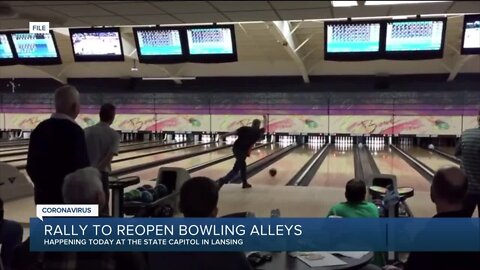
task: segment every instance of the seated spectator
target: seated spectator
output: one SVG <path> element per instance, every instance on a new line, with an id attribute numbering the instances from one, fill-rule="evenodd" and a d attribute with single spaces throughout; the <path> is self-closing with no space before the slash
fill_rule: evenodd
<path id="1" fill-rule="evenodd" d="M 238 252 L 164 252 L 160 253 L 151 253 L 149 256 L 149 266 L 151 270 L 161 269 L 172 270 L 226 270 L 250 270 L 251 268 L 244 253 Z M 192 218 L 203 217 L 216 217 L 218 211 L 217 206 L 219 194 L 218 186 L 213 180 L 203 177 L 196 177 L 185 182 L 180 191 L 180 209 L 184 216 Z"/>
<path id="2" fill-rule="evenodd" d="M 35 258 L 40 261 L 29 262 L 42 266 L 40 269 L 59 270 L 110 270 L 123 269 L 127 270 L 136 269 L 146 269 L 146 262 L 143 255 L 135 253 L 89 252 L 47 252 Z M 91 167 L 87 167 L 76 171 L 66 176 L 62 187 L 63 201 L 68 204 L 98 204 L 100 210 L 106 202 L 102 184 L 100 172 L 96 169 Z M 33 269 L 31 265 L 27 265 L 20 269 Z M 29 251 L 24 248 L 23 251 Z"/>
<path id="3" fill-rule="evenodd" d="M 22 243 L 23 234 L 23 230 L 22 226 L 18 222 L 11 220 L 4 219 L 3 201 L 0 197 L 0 237 L 1 257 L 1 261 L 5 269 L 6 270 L 12 269 L 12 261 L 13 257 L 14 249 Z"/>
<path id="4" fill-rule="evenodd" d="M 378 209 L 373 203 L 365 201 L 366 193 L 366 187 L 364 182 L 359 180 L 353 179 L 347 182 L 346 187 L 345 196 L 347 201 L 339 203 L 333 206 L 329 211 L 327 216 L 338 216 L 347 218 L 352 217 L 379 217 Z"/>
<path id="5" fill-rule="evenodd" d="M 433 178 L 430 191 L 430 195 L 431 199 L 436 206 L 437 213 L 433 218 L 454 218 L 471 217 L 470 213 L 465 211 L 463 203 L 467 193 L 468 185 L 467 177 L 461 169 L 453 167 L 443 168 L 437 171 Z M 403 267 L 387 266 L 384 269 L 393 270 L 401 269 L 408 270 L 422 270 L 426 269 L 445 270 L 452 270 L 456 269 L 467 270 L 479 269 L 480 265 L 480 253 L 476 252 L 411 252 L 407 261 Z"/>

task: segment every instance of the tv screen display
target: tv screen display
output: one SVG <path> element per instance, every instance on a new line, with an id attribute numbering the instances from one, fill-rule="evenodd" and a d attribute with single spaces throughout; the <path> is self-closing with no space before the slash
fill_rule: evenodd
<path id="1" fill-rule="evenodd" d="M 407 20 L 405 21 L 388 21 L 386 27 L 386 39 L 385 44 L 386 52 L 408 52 L 443 51 L 443 43 L 446 21 L 444 20 Z"/>
<path id="2" fill-rule="evenodd" d="M 381 22 L 375 21 L 367 21 L 349 22 L 326 22 L 324 29 L 325 34 L 324 39 L 324 45 L 325 59 L 328 60 L 345 61 L 368 60 L 372 60 L 380 58 L 381 43 L 380 45 L 382 26 Z"/>
<path id="3" fill-rule="evenodd" d="M 4 65 L 15 64 L 15 59 L 11 45 L 9 41 L 9 39 L 6 33 L 0 33 L 0 65 Z"/>
<path id="4" fill-rule="evenodd" d="M 137 50 L 137 54 L 141 63 L 166 63 L 183 62 L 185 61 L 184 40 L 184 34 L 181 28 L 133 28 Z"/>
<path id="5" fill-rule="evenodd" d="M 220 62 L 236 61 L 237 57 L 235 40 L 234 27 L 232 26 L 207 26 L 203 27 L 191 27 L 186 30 L 188 45 L 188 51 L 190 58 L 193 62 L 199 61 L 200 62 L 206 62 L 218 60 Z"/>
<path id="6" fill-rule="evenodd" d="M 480 54 L 480 14 L 475 15 L 465 15 L 464 20 L 464 24 L 462 42 L 462 54 Z"/>
<path id="7" fill-rule="evenodd" d="M 378 52 L 380 47 L 380 23 L 353 23 L 349 24 L 327 24 L 327 52 L 331 53 L 367 52 Z"/>
<path id="8" fill-rule="evenodd" d="M 50 33 L 43 33 L 31 34 L 27 32 L 12 32 L 11 36 L 16 54 L 20 63 L 25 64 L 60 64 L 60 59 L 56 45 L 54 35 L 51 30 Z"/>
<path id="9" fill-rule="evenodd" d="M 75 61 L 123 61 L 124 59 L 121 36 L 118 28 L 89 28 L 85 29 L 70 29 L 70 35 Z"/>
<path id="10" fill-rule="evenodd" d="M 14 57 L 8 38 L 6 34 L 0 34 L 0 59 L 13 59 Z"/>

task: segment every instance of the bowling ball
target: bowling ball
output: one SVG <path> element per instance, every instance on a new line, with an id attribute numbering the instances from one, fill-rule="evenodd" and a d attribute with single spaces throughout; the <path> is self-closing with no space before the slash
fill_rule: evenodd
<path id="1" fill-rule="evenodd" d="M 150 192 L 146 191 L 143 191 L 141 194 L 141 198 L 142 202 L 144 202 L 149 203 L 153 201 L 153 196 Z"/>
<path id="2" fill-rule="evenodd" d="M 142 186 L 143 187 L 138 187 L 137 190 L 140 190 L 138 191 L 142 192 L 146 190 L 146 188 Z"/>
<path id="3" fill-rule="evenodd" d="M 154 187 L 148 184 L 144 184 L 146 185 L 141 186 L 146 189 L 146 190 L 151 189 Z"/>
<path id="4" fill-rule="evenodd" d="M 433 150 L 435 148 L 433 144 L 429 144 L 428 146 L 428 150 L 429 149 Z"/>
<path id="5" fill-rule="evenodd" d="M 133 190 L 132 190 L 128 193 L 131 193 L 131 200 L 136 201 L 137 201 L 141 200 L 142 194 L 142 192 L 137 189 Z"/>
<path id="6" fill-rule="evenodd" d="M 147 189 L 148 192 L 152 194 L 153 198 L 154 201 L 158 199 L 159 198 L 158 195 L 157 191 L 153 188 L 149 189 Z"/>
<path id="7" fill-rule="evenodd" d="M 363 144 L 361 143 L 359 143 L 358 146 L 359 148 L 363 148 Z"/>
<path id="8" fill-rule="evenodd" d="M 277 173 L 277 170 L 275 168 L 271 168 L 269 171 L 270 176 L 274 177 Z"/>
<path id="9" fill-rule="evenodd" d="M 155 209 L 154 214 L 155 217 L 173 217 L 174 213 L 174 209 L 170 205 L 166 204 L 168 205 L 163 205 Z"/>
<path id="10" fill-rule="evenodd" d="M 155 188 L 155 190 L 157 194 L 158 198 L 162 198 L 168 195 L 169 193 L 169 191 L 167 187 L 163 184 L 158 184 Z"/>
<path id="11" fill-rule="evenodd" d="M 133 195 L 131 192 L 126 192 L 124 195 L 124 201 L 132 201 Z"/>

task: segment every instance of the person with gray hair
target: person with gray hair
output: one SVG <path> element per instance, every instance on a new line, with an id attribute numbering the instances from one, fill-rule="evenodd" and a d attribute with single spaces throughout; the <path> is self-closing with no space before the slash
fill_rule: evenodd
<path id="1" fill-rule="evenodd" d="M 101 175 L 98 169 L 91 167 L 87 167 L 68 174 L 65 178 L 62 190 L 63 198 L 64 202 L 68 204 L 98 204 L 100 210 L 107 203 L 103 189 Z"/>
<path id="2" fill-rule="evenodd" d="M 66 175 L 84 167 L 90 166 L 87 150 L 84 131 L 75 121 L 80 111 L 80 98 L 78 90 L 73 86 L 69 85 L 65 85 L 58 88 L 55 92 L 54 97 L 55 111 L 50 118 L 40 123 L 33 131 L 30 138 L 28 153 L 26 170 L 34 185 L 34 198 L 36 204 L 63 204 L 62 189 L 63 182 Z"/>

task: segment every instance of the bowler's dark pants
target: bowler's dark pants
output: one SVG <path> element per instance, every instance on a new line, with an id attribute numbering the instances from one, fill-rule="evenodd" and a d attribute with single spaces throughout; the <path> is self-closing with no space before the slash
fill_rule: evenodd
<path id="1" fill-rule="evenodd" d="M 7 270 L 12 269 L 11 264 L 12 266 L 12 262 L 14 251 L 14 249 L 22 243 L 23 233 L 23 228 L 18 222 L 10 220 L 4 220 L 0 222 L 0 229 L 1 227 L 0 236 L 0 242 L 2 247 L 1 250 L 1 257 L 3 264 Z"/>
<path id="2" fill-rule="evenodd" d="M 110 215 L 109 208 L 109 173 L 107 172 L 101 172 L 102 184 L 105 195 L 105 205 L 103 209 L 99 209 L 100 214 L 107 215 L 107 216 Z"/>
<path id="3" fill-rule="evenodd" d="M 225 176 L 218 181 L 223 185 L 231 181 L 240 172 L 242 183 L 247 183 L 246 163 L 246 159 L 248 154 L 247 151 L 238 149 L 237 148 L 233 148 L 233 153 L 236 160 L 236 161 L 231 171 Z"/>
<path id="4" fill-rule="evenodd" d="M 478 213 L 480 218 L 480 194 L 467 194 L 467 195 L 466 199 L 465 197 L 464 208 L 466 212 L 469 216 L 472 216 L 476 208 L 478 207 Z"/>

